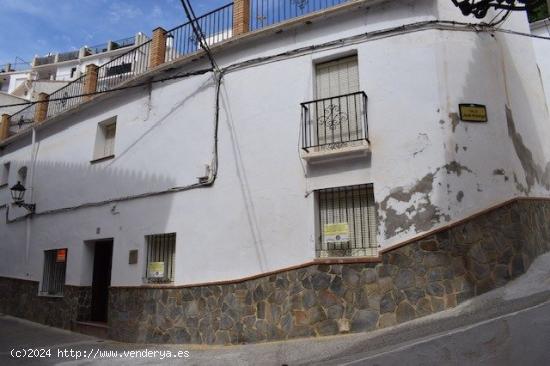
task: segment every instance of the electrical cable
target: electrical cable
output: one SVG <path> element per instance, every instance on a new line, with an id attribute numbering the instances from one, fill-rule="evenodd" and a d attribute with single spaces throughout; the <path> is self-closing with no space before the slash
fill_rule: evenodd
<path id="1" fill-rule="evenodd" d="M 508 30 L 491 28 L 480 24 L 432 20 L 434 21 L 423 21 L 360 34 L 310 46 L 303 47 L 273 55 L 255 58 L 233 64 L 221 69 L 216 79 L 216 92 L 213 155 L 211 175 L 207 181 L 184 186 L 176 187 L 160 191 L 149 192 L 106 200 L 34 213 L 35 216 L 65 212 L 88 207 L 96 207 L 129 200 L 155 196 L 210 186 L 214 183 L 218 173 L 218 137 L 221 82 L 225 74 L 244 68 L 256 66 L 269 62 L 273 62 L 283 57 L 287 58 L 298 57 L 308 53 L 332 48 L 349 46 L 355 43 L 371 40 L 376 40 L 431 29 L 478 32 L 482 30 L 499 32 L 550 40 L 550 37 L 537 36 L 525 33 Z M 153 82 L 159 82 L 182 78 L 196 73 L 201 74 L 214 71 L 210 69 L 204 69 L 196 72 L 173 76 L 162 79 L 158 79 L 135 85 L 117 88 L 121 90 L 147 85 Z"/>
<path id="2" fill-rule="evenodd" d="M 380 31 L 376 31 L 360 34 L 359 37 L 369 38 L 373 38 L 392 31 L 401 31 L 393 36 L 399 35 L 421 30 L 438 29 L 437 27 L 428 27 L 437 25 L 448 26 L 443 30 L 454 31 L 468 31 L 468 30 L 477 32 L 481 31 L 506 33 L 526 37 L 546 40 L 550 40 L 550 36 L 542 36 L 510 30 L 498 28 L 492 28 L 486 29 L 489 24 L 479 23 L 468 23 L 449 21 L 440 21 L 436 20 L 432 21 L 424 21 L 391 28 Z M 140 87 L 155 83 L 178 79 L 201 74 L 201 70 L 197 74 L 189 73 L 182 75 L 177 75 L 165 78 L 151 80 L 146 82 L 128 86 L 90 93 L 58 98 L 53 98 L 48 101 L 60 101 L 83 97 L 114 92 L 122 90 Z M 313 50 L 318 50 L 331 43 L 344 42 L 350 38 L 354 38 L 357 36 L 352 36 L 335 41 L 331 41 L 317 46 L 308 46 L 301 49 L 309 48 Z M 0 108 L 19 106 L 26 106 L 34 104 L 45 103 L 46 101 L 30 101 L 28 102 L 0 105 Z M 228 70 L 237 65 L 249 63 L 259 59 L 254 59 L 237 63 L 223 69 L 225 73 L 233 70 Z M 287 53 L 282 53 L 274 56 L 267 56 L 262 59 L 266 60 L 272 57 L 279 57 Z M 451 26 L 459 26 L 464 27 L 461 29 L 452 29 Z M 213 70 L 211 69 L 205 69 L 202 74 Z M 424 29 L 418 29 L 423 26 L 427 27 Z"/>

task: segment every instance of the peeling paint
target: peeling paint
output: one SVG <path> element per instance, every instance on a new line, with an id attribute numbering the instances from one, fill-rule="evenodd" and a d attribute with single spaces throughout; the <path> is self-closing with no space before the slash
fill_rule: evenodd
<path id="1" fill-rule="evenodd" d="M 398 187 L 391 190 L 389 195 L 380 202 L 379 208 L 380 222 L 385 224 L 385 237 L 389 238 L 401 233 L 405 232 L 414 227 L 417 232 L 426 231 L 432 228 L 437 223 L 449 221 L 451 216 L 442 212 L 440 208 L 433 204 L 431 200 L 431 195 L 433 191 L 435 178 L 436 174 L 441 171 L 459 176 L 464 172 L 474 173 L 467 167 L 455 161 L 453 161 L 437 169 L 433 173 L 429 173 L 409 187 Z M 464 196 L 464 192 L 460 191 L 457 195 L 457 199 L 460 203 Z M 406 208 L 399 209 L 398 205 L 403 203 L 408 204 Z M 450 185 L 447 183 L 447 189 L 450 195 Z"/>
<path id="2" fill-rule="evenodd" d="M 441 125 L 444 125 L 445 123 L 445 122 L 443 119 L 439 121 L 440 126 Z"/>
<path id="3" fill-rule="evenodd" d="M 465 152 L 466 151 L 468 150 L 467 146 L 463 146 L 462 148 Z"/>
<path id="4" fill-rule="evenodd" d="M 459 145 L 457 144 L 455 144 L 455 153 L 458 153 L 459 147 Z"/>
<path id="5" fill-rule="evenodd" d="M 458 114 L 456 113 L 450 113 L 449 116 L 451 120 L 452 128 L 452 132 L 454 133 L 456 129 L 456 127 L 459 123 L 460 120 Z"/>
<path id="6" fill-rule="evenodd" d="M 480 184 L 478 182 L 477 185 L 477 192 L 483 192 L 483 189 L 482 189 Z"/>
<path id="7" fill-rule="evenodd" d="M 525 144 L 521 135 L 516 129 L 515 123 L 512 115 L 512 111 L 506 106 L 506 116 L 507 120 L 508 134 L 512 142 L 517 155 L 525 173 L 526 183 L 526 187 L 520 184 L 515 173 L 514 175 L 514 179 L 516 183 L 516 187 L 521 186 L 521 190 L 517 189 L 524 193 L 529 194 L 535 183 L 541 184 L 548 190 L 550 190 L 550 163 L 547 163 L 544 169 L 535 162 L 532 152 Z"/>
<path id="8" fill-rule="evenodd" d="M 505 169 L 497 169 L 493 170 L 493 175 L 498 176 L 503 176 L 505 181 L 508 181 L 509 179 L 509 178 L 506 174 L 504 170 Z"/>
<path id="9" fill-rule="evenodd" d="M 461 176 L 462 172 L 465 171 L 470 173 L 474 173 L 469 168 L 455 161 L 453 161 L 442 167 L 446 170 L 447 174 L 456 174 L 457 176 Z"/>

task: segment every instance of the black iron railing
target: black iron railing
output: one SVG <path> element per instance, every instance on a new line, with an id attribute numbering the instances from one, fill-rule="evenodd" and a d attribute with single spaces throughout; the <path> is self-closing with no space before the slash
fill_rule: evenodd
<path id="1" fill-rule="evenodd" d="M 123 82 L 143 73 L 147 71 L 149 63 L 151 46 L 152 40 L 148 40 L 136 47 L 104 64 L 98 68 L 98 74 L 97 91 L 104 91 L 113 89 Z"/>
<path id="2" fill-rule="evenodd" d="M 353 145 L 362 141 L 369 141 L 368 132 L 367 109 L 367 96 L 363 91 L 349 94 L 327 98 L 301 103 L 302 111 L 302 148 L 307 151 L 312 148 L 336 149 Z"/>
<path id="3" fill-rule="evenodd" d="M 250 7 L 250 30 L 256 30 L 297 17 L 301 16 L 335 6 L 350 0 L 251 0 Z"/>
<path id="4" fill-rule="evenodd" d="M 197 18 L 196 22 L 200 27 L 205 38 L 207 45 L 212 45 L 232 37 L 233 15 L 233 2 L 203 15 Z M 184 24 L 167 31 L 167 40 L 166 61 L 171 61 L 200 50 L 200 44 L 199 39 L 195 36 L 190 21 Z"/>
<path id="5" fill-rule="evenodd" d="M 82 76 L 74 80 L 64 87 L 52 93 L 49 98 L 50 100 L 48 104 L 47 118 L 50 118 L 56 115 L 76 107 L 83 102 L 84 82 L 85 75 Z"/>
<path id="6" fill-rule="evenodd" d="M 30 127 L 34 121 L 35 113 L 36 108 L 37 104 L 32 104 L 14 113 L 10 118 L 10 123 L 9 130 L 10 134 L 16 134 Z"/>

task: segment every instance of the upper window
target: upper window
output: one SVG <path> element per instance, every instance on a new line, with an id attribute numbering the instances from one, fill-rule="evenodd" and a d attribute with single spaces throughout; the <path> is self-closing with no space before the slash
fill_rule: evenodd
<path id="1" fill-rule="evenodd" d="M 365 93 L 360 91 L 357 55 L 328 62 L 320 63 L 315 66 L 315 88 L 316 100 L 301 103 L 302 111 L 302 147 L 306 154 L 301 155 L 307 159 L 312 159 L 316 156 L 309 153 L 323 153 L 346 148 L 355 148 L 362 154 L 368 140 L 366 112 L 366 106 L 367 98 Z"/>
<path id="2" fill-rule="evenodd" d="M 51 295 L 58 296 L 63 295 L 63 289 L 65 282 L 66 265 L 67 255 L 67 249 L 60 249 L 48 250 L 44 252 L 44 266 L 41 293 L 45 295 Z"/>
<path id="3" fill-rule="evenodd" d="M 153 283 L 160 283 L 173 282 L 174 278 L 174 269 L 176 240 L 176 233 L 164 234 L 150 235 L 146 236 L 146 277 L 148 282 Z"/>
<path id="4" fill-rule="evenodd" d="M 2 164 L 2 171 L 0 177 L 0 186 L 3 186 L 8 185 L 9 181 L 10 164 L 9 162 Z"/>
<path id="5" fill-rule="evenodd" d="M 319 233 L 317 247 L 317 256 L 322 257 L 369 256 L 377 256 L 377 234 L 376 211 L 372 184 L 325 189 L 316 192 L 318 212 Z"/>
<path id="6" fill-rule="evenodd" d="M 98 124 L 96 140 L 93 160 L 97 160 L 102 159 L 109 158 L 114 156 L 115 149 L 116 125 L 116 117 L 114 117 L 102 122 Z"/>
<path id="7" fill-rule="evenodd" d="M 535 0 L 527 3 L 527 8 L 528 18 L 530 23 L 545 19 L 549 17 L 549 8 L 547 0 Z"/>
<path id="8" fill-rule="evenodd" d="M 320 63 L 316 65 L 316 95 L 317 99 L 328 98 L 353 93 L 360 91 L 359 84 L 358 61 L 356 56 L 342 58 L 331 62 Z"/>
<path id="9" fill-rule="evenodd" d="M 17 173 L 17 180 L 24 186 L 26 186 L 27 172 L 27 168 L 28 167 L 24 166 L 20 168 Z"/>

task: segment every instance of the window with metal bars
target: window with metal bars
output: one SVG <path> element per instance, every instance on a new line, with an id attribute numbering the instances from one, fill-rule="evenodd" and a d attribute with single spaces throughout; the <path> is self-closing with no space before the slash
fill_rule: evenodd
<path id="1" fill-rule="evenodd" d="M 176 245 L 176 233 L 170 233 L 166 234 L 146 235 L 146 280 L 150 283 L 162 283 L 173 282 L 174 278 L 175 251 Z"/>
<path id="2" fill-rule="evenodd" d="M 324 189 L 316 192 L 318 212 L 319 232 L 316 250 L 318 257 L 376 256 L 378 247 L 377 240 L 377 228 L 376 211 L 372 184 L 366 185 L 361 185 Z"/>
<path id="3" fill-rule="evenodd" d="M 63 290 L 65 282 L 67 249 L 56 249 L 52 250 L 48 250 L 44 252 L 44 266 L 41 293 L 44 295 L 50 295 L 59 296 L 63 295 Z"/>

